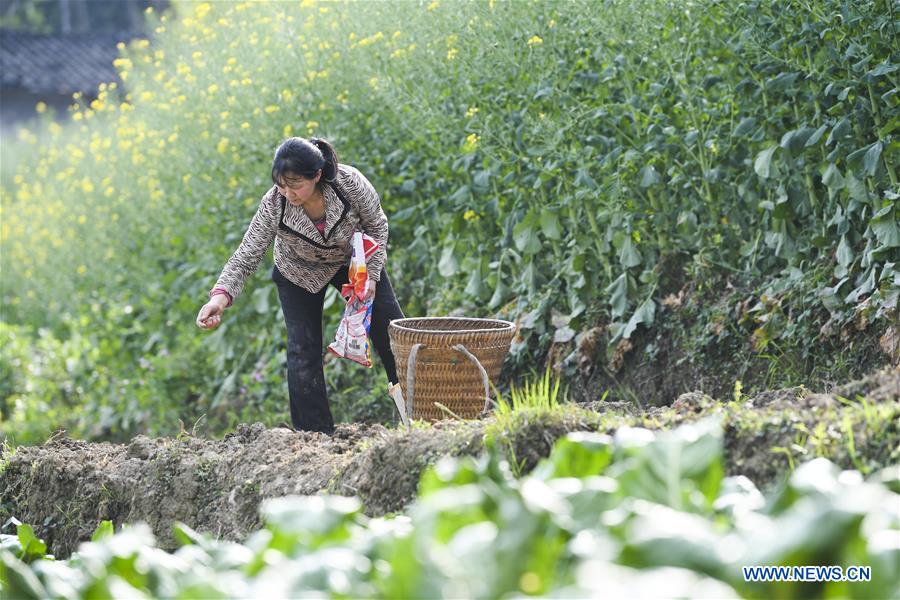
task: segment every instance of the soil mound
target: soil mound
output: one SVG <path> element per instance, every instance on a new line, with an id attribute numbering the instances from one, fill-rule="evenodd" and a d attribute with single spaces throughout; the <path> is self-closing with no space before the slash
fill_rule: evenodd
<path id="1" fill-rule="evenodd" d="M 339 425 L 333 436 L 279 428 L 267 429 L 260 424 L 242 425 L 219 441 L 186 436 L 179 439 L 151 438 L 139 435 L 126 445 L 84 442 L 59 436 L 38 447 L 19 447 L 0 476 L 4 509 L 24 521 L 38 526 L 57 555 L 66 555 L 88 538 L 102 519 L 120 523 L 142 521 L 149 523 L 165 548 L 176 546 L 170 527 L 177 520 L 224 538 L 240 539 L 259 525 L 257 510 L 261 498 L 298 494 L 316 494 L 327 487 L 332 477 L 348 463 L 362 441 L 385 435 L 385 428 L 378 425 Z"/>
<path id="2" fill-rule="evenodd" d="M 825 394 L 814 394 L 801 387 L 762 393 L 754 397 L 722 402 L 700 392 L 683 393 L 671 406 L 644 411 L 619 403 L 568 404 L 551 411 L 522 411 L 502 419 L 462 422 L 448 421 L 396 430 L 377 425 L 339 424 L 333 436 L 243 424 L 219 441 L 183 435 L 176 439 L 137 437 L 127 444 L 89 443 L 57 435 L 41 446 L 20 447 L 0 463 L 0 517 L 4 522 L 10 515 L 32 525 L 57 557 L 66 557 L 90 536 L 100 521 L 149 523 L 163 549 L 176 548 L 171 526 L 177 521 L 224 539 L 241 540 L 260 526 L 258 507 L 262 499 L 294 494 L 312 495 L 324 493 L 359 496 L 372 516 L 401 511 L 415 496 L 420 475 L 426 467 L 445 455 L 475 455 L 482 451 L 487 434 L 507 452 L 516 473 L 526 473 L 548 454 L 556 439 L 574 430 L 613 432 L 624 425 L 658 429 L 717 414 L 725 427 L 726 470 L 731 474 L 745 474 L 763 487 L 773 485 L 798 463 L 821 455 L 866 473 L 900 461 L 900 368 L 890 367 Z"/>

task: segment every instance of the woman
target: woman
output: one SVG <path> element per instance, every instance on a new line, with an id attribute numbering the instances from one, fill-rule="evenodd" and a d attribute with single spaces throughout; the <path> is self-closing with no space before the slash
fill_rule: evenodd
<path id="1" fill-rule="evenodd" d="M 274 239 L 274 266 L 271 277 L 277 286 L 287 331 L 287 365 L 291 418 L 294 429 L 330 433 L 334 430 L 333 418 L 327 401 L 323 370 L 323 344 L 322 319 L 325 288 L 329 283 L 338 289 L 347 282 L 352 236 L 355 231 L 362 231 L 378 242 L 379 248 L 367 261 L 369 298 L 374 297 L 370 336 L 390 382 L 397 382 L 396 368 L 387 333 L 389 321 L 403 317 L 385 268 L 388 224 L 377 193 L 369 181 L 354 167 L 339 163 L 333 147 L 325 140 L 314 138 L 309 140 L 293 137 L 284 141 L 276 151 L 272 168 L 273 187 L 262 197 L 259 207 L 239 247 L 228 261 L 197 318 L 197 326 L 212 330 L 221 322 L 222 314 L 239 296 L 249 275 L 255 271 L 269 246 Z"/>

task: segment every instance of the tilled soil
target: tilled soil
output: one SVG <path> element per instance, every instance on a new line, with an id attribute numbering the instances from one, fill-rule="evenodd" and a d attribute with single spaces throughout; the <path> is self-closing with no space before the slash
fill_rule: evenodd
<path id="1" fill-rule="evenodd" d="M 19 447 L 0 469 L 0 518 L 12 516 L 32 525 L 57 557 L 67 557 L 104 520 L 122 523 L 141 521 L 149 523 L 165 550 L 177 547 L 171 527 L 177 521 L 224 539 L 241 540 L 261 525 L 257 509 L 262 499 L 287 495 L 328 493 L 360 496 L 370 516 L 399 512 L 414 498 L 421 471 L 442 456 L 479 454 L 487 430 L 512 452 L 522 473 L 531 469 L 563 434 L 578 430 L 613 431 L 624 424 L 664 429 L 714 413 L 724 417 L 727 472 L 745 474 L 762 486 L 777 480 L 795 460 L 776 448 L 797 448 L 797 461 L 824 454 L 846 467 L 873 469 L 896 461 L 900 435 L 896 423 L 900 414 L 900 369 L 889 367 L 827 394 L 813 394 L 801 387 L 767 392 L 741 402 L 721 403 L 699 392 L 682 394 L 671 407 L 641 411 L 620 403 L 600 403 L 548 413 L 523 413 L 501 424 L 491 420 L 462 422 L 448 421 L 395 431 L 378 425 L 338 425 L 333 436 L 243 424 L 221 441 L 184 436 L 176 439 L 137 437 L 127 444 L 89 443 L 58 436 L 41 446 Z M 827 425 L 819 434 L 808 435 L 820 422 Z M 848 431 L 853 431 L 853 444 L 847 445 Z"/>
<path id="2" fill-rule="evenodd" d="M 261 498 L 298 494 L 315 494 L 327 487 L 332 477 L 357 454 L 360 442 L 384 435 L 386 431 L 382 426 L 342 425 L 332 437 L 317 433 L 295 432 L 285 428 L 266 429 L 262 424 L 243 425 L 220 441 L 186 437 L 179 439 L 136 437 L 127 445 L 92 443 L 61 437 L 38 447 L 19 447 L 0 477 L 4 505 L 12 504 L 11 514 L 40 528 L 56 553 L 66 555 L 91 534 L 99 521 L 106 519 L 119 523 L 142 520 L 150 523 L 165 548 L 175 545 L 170 526 L 177 520 L 224 538 L 238 539 L 259 524 L 257 510 Z"/>

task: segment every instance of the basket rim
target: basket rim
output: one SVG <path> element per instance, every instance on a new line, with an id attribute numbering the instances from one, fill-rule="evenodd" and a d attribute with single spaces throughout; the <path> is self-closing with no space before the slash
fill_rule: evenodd
<path id="1" fill-rule="evenodd" d="M 410 333 L 419 333 L 453 335 L 457 335 L 463 333 L 504 333 L 516 330 L 516 324 L 507 320 L 467 317 L 408 317 L 406 318 L 392 320 L 388 325 L 400 331 Z M 453 329 L 428 329 L 408 327 L 403 323 L 408 323 L 413 321 L 445 322 L 460 321 L 501 324 L 501 327 Z"/>

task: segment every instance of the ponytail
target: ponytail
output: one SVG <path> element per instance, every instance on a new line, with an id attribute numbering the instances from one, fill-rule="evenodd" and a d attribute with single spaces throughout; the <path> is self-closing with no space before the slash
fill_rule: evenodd
<path id="1" fill-rule="evenodd" d="M 322 179 L 329 182 L 334 181 L 337 175 L 338 159 L 336 152 L 331 144 L 327 141 L 313 136 L 309 141 L 312 145 L 319 149 L 324 159 Z"/>

